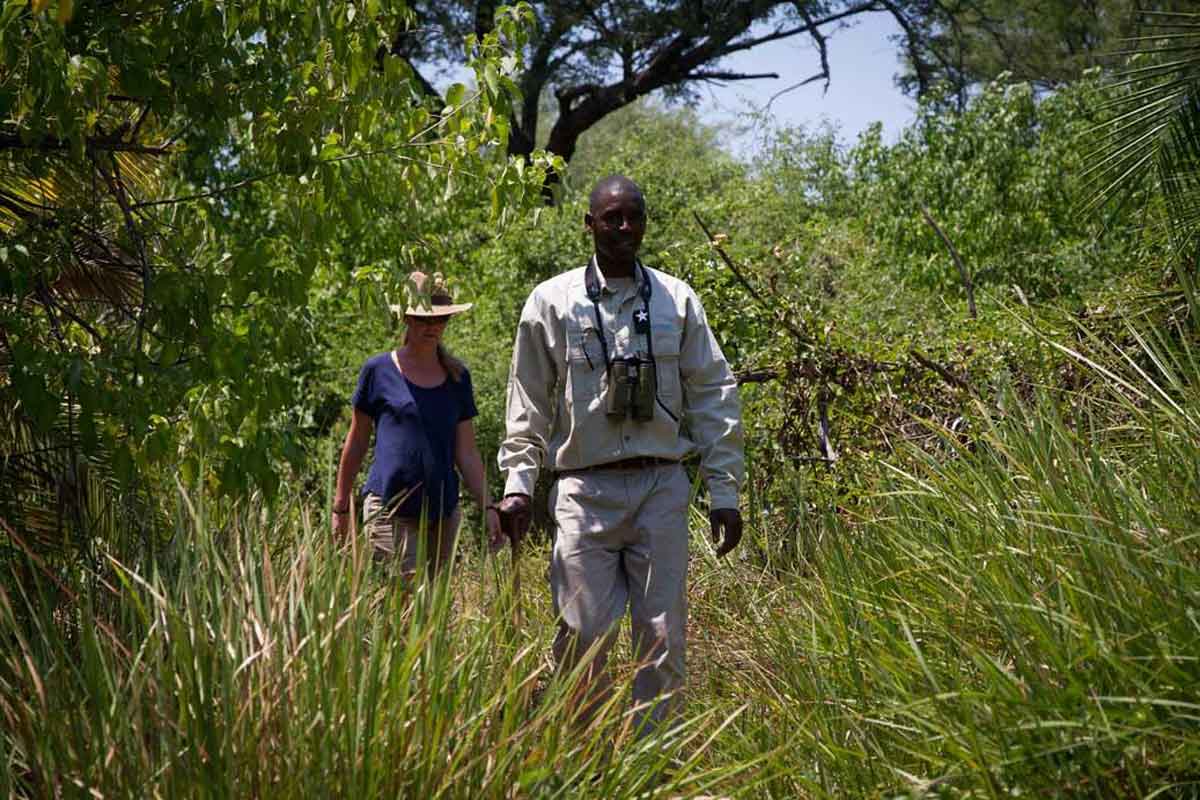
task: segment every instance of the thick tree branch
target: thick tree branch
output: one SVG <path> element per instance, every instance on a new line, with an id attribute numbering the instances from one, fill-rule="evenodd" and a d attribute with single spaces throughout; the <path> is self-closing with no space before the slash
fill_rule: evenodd
<path id="1" fill-rule="evenodd" d="M 918 96 L 926 96 L 930 87 L 929 68 L 920 52 L 919 43 L 922 38 L 911 22 L 894 0 L 879 0 L 883 6 L 901 28 L 904 33 L 904 38 L 909 60 L 916 74 L 918 83 Z M 940 59 L 941 54 L 935 54 Z"/>
<path id="2" fill-rule="evenodd" d="M 416 67 L 409 58 L 404 58 L 405 63 L 409 66 L 415 79 L 420 87 L 424 95 L 433 99 L 439 102 L 443 102 L 443 97 L 432 84 Z"/>
<path id="3" fill-rule="evenodd" d="M 562 87 L 556 92 L 561 112 L 550 133 L 545 149 L 569 161 L 573 156 L 579 136 L 603 117 L 639 98 L 665 87 L 700 80 L 735 80 L 734 74 L 704 68 L 722 57 L 766 43 L 805 33 L 821 37 L 820 28 L 848 19 L 858 14 L 881 10 L 876 0 L 864 0 L 836 12 L 817 18 L 807 17 L 803 26 L 779 29 L 761 36 L 737 39 L 777 3 L 739 6 L 721 26 L 714 25 L 708 29 L 705 36 L 697 38 L 691 31 L 682 30 L 651 54 L 643 68 L 631 76 L 626 75 L 618 82 L 602 86 L 592 83 Z M 826 60 L 825 69 L 817 75 L 828 80 Z M 558 176 L 550 175 L 550 183 L 557 182 Z"/>
<path id="4" fill-rule="evenodd" d="M 494 28 L 496 5 L 495 0 L 480 0 L 476 7 L 474 19 L 474 31 L 477 37 L 481 39 Z"/>
<path id="5" fill-rule="evenodd" d="M 560 89 L 555 92 L 555 97 L 564 113 L 570 112 L 571 107 L 575 100 L 585 96 L 595 95 L 602 92 L 606 88 L 598 84 L 582 84 L 571 87 Z"/>
<path id="6" fill-rule="evenodd" d="M 376 69 L 381 72 L 384 70 L 384 60 L 389 57 L 399 58 L 408 66 L 423 95 L 439 102 L 443 99 L 441 95 L 433 85 L 420 71 L 410 56 L 405 45 L 406 38 L 419 32 L 407 28 L 396 33 L 391 42 L 390 46 L 380 45 L 375 54 Z"/>
<path id="7" fill-rule="evenodd" d="M 583 44 L 570 47 L 556 58 L 555 53 L 564 37 L 579 21 L 579 13 L 564 12 L 550 20 L 531 55 L 521 81 L 523 99 L 519 117 L 513 117 L 508 144 L 508 154 L 529 158 L 536 146 L 536 135 L 540 113 L 540 99 L 547 82 L 575 51 L 583 49 Z"/>

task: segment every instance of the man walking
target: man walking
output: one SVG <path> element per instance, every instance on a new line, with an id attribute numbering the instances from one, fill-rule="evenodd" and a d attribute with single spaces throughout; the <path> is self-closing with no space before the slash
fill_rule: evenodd
<path id="1" fill-rule="evenodd" d="M 586 266 L 563 273 L 539 285 L 526 301 L 516 335 L 507 400 L 507 434 L 499 453 L 500 468 L 507 471 L 506 492 L 499 509 L 516 535 L 523 535 L 530 522 L 530 499 L 540 468 L 554 473 L 549 505 L 557 528 L 550 567 L 551 591 L 560 622 L 553 649 L 561 667 L 570 667 L 595 644 L 596 655 L 587 672 L 593 701 L 606 689 L 605 657 L 628 605 L 635 652 L 641 666 L 633 683 L 634 702 L 647 704 L 682 688 L 685 676 L 686 586 L 689 482 L 680 461 L 696 452 L 710 498 L 712 535 L 720 556 L 735 548 L 743 533 L 737 493 L 743 474 L 743 439 L 736 383 L 693 290 L 684 282 L 644 266 L 637 257 L 647 223 L 643 192 L 629 178 L 614 176 L 601 180 L 592 191 L 585 223 L 593 238 L 594 256 Z M 669 702 L 644 706 L 653 725 L 667 717 Z"/>

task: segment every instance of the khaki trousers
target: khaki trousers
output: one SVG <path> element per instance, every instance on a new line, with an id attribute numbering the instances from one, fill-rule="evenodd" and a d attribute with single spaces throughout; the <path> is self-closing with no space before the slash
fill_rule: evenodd
<path id="1" fill-rule="evenodd" d="M 608 651 L 617 636 L 619 624 L 628 605 L 634 653 L 640 667 L 633 682 L 633 700 L 640 705 L 682 689 L 685 680 L 687 518 L 690 485 L 682 465 L 672 464 L 644 468 L 599 470 L 563 475 L 552 486 L 549 502 L 556 527 L 549 576 L 554 605 L 560 621 L 553 649 L 561 667 L 571 668 L 590 646 L 599 647 L 593 670 L 602 670 Z M 650 725 L 663 721 L 679 703 L 678 696 L 653 705 L 649 710 Z M 648 712 L 643 708 L 639 724 Z"/>
<path id="2" fill-rule="evenodd" d="M 434 571 L 452 562 L 456 534 L 461 520 L 460 510 L 456 508 L 449 516 L 442 518 L 426 518 L 423 548 L 421 540 L 422 527 L 420 518 L 393 516 L 389 518 L 386 512 L 378 514 L 384 505 L 383 498 L 374 494 L 367 494 L 363 504 L 363 517 L 374 560 L 378 562 L 395 562 L 402 576 L 410 577 L 416 574 L 418 567 L 418 554 L 423 550 L 429 570 Z"/>

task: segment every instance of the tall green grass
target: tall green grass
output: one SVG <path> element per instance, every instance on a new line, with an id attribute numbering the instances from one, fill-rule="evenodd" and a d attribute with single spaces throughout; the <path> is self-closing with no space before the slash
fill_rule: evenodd
<path id="1" fill-rule="evenodd" d="M 689 683 L 684 714 L 675 728 L 638 736 L 627 704 L 631 664 L 618 664 L 618 692 L 590 721 L 572 717 L 572 676 L 554 678 L 547 657 L 554 622 L 543 580 L 545 544 L 522 560 L 523 594 L 514 598 L 508 557 L 486 557 L 469 541 L 452 577 L 403 588 L 370 565 L 361 550 L 332 547 L 316 503 L 266 511 L 247 499 L 232 508 L 179 491 L 179 531 L 159 570 L 129 567 L 107 557 L 101 581 L 79 581 L 73 603 L 47 603 L 28 580 L 0 583 L 0 715 L 0 791 L 17 796 L 689 797 L 707 795 L 787 797 L 1003 796 L 1134 797 L 1200 795 L 1200 372 L 1189 329 L 1130 327 L 1121 347 L 1083 336 L 1061 354 L 1087 368 L 1093 380 L 1085 397 L 1050 394 L 979 408 L 982 425 L 969 439 L 945 433 L 941 452 L 912 453 L 862 518 L 800 510 L 813 536 L 792 562 L 756 563 L 750 547 L 718 563 L 696 512 L 690 597 Z M 775 534 L 751 524 L 751 537 Z"/>
<path id="2" fill-rule="evenodd" d="M 917 469 L 898 472 L 869 519 L 820 519 L 822 544 L 809 576 L 785 578 L 775 596 L 753 591 L 741 603 L 756 619 L 746 632 L 757 668 L 743 671 L 733 692 L 762 699 L 756 710 L 737 720 L 725 756 L 732 759 L 786 742 L 779 754 L 793 769 L 777 772 L 767 787 L 774 796 L 1011 795 L 1125 797 L 1200 795 L 1200 398 L 1200 374 L 1190 343 L 1191 331 L 1128 328 L 1125 348 L 1092 339 L 1063 353 L 1087 365 L 1096 380 L 1085 403 L 1044 395 L 1024 404 L 1010 395 L 1004 413 L 981 408 L 986 428 L 966 444 L 947 434 L 943 456 L 922 455 Z"/>
<path id="3" fill-rule="evenodd" d="M 115 615 L 99 617 L 97 598 L 78 597 L 72 619 L 50 619 L 36 596 L 17 594 L 12 584 L 0 596 L 0 627 L 9 643 L 0 665 L 4 727 L 0 782 L 6 796 L 156 796 L 391 797 L 664 796 L 703 793 L 739 770 L 700 766 L 707 741 L 725 720 L 702 714 L 639 738 L 627 706 L 628 668 L 614 697 L 587 720 L 577 719 L 569 701 L 577 675 L 551 681 L 544 609 L 536 626 L 516 627 L 508 565 L 469 561 L 470 576 L 425 581 L 406 588 L 371 564 L 360 549 L 339 550 L 303 515 L 246 508 L 226 514 L 221 526 L 192 507 L 171 573 L 136 574 L 110 558 L 103 593 L 121 597 Z M 298 524 L 286 548 L 273 553 L 266 542 L 287 540 L 278 527 Z"/>

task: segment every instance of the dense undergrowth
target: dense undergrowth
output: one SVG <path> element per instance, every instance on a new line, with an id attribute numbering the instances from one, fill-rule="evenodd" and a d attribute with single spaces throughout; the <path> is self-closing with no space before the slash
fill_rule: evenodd
<path id="1" fill-rule="evenodd" d="M 724 561 L 714 559 L 696 512 L 691 579 L 690 685 L 678 728 L 638 738 L 621 693 L 591 721 L 572 721 L 567 702 L 571 680 L 553 678 L 546 657 L 553 618 L 540 579 L 546 543 L 535 543 L 522 561 L 522 592 L 514 598 L 508 556 L 482 556 L 474 529 L 465 534 L 453 579 L 406 592 L 363 561 L 360 548 L 335 549 L 324 532 L 324 504 L 305 496 L 269 509 L 250 500 L 217 505 L 178 486 L 180 532 L 160 568 L 139 573 L 104 555 L 98 585 L 47 576 L 32 560 L 34 579 L 0 593 L 3 789 L 9 796 L 285 796 L 316 795 L 465 797 L 804 796 L 1178 796 L 1200 788 L 1197 685 L 1200 674 L 1200 552 L 1195 545 L 1200 373 L 1190 321 L 1168 330 L 1129 325 L 1130 349 L 1087 338 L 1064 354 L 1105 385 L 1075 410 L 1049 394 L 979 408 L 985 427 L 967 441 L 934 426 L 945 450 L 935 457 L 922 450 L 868 499 L 871 514 L 824 513 L 807 523 L 808 547 L 790 559 L 763 562 L 751 547 Z M 773 538 L 769 514 L 751 514 L 751 538 Z"/>

